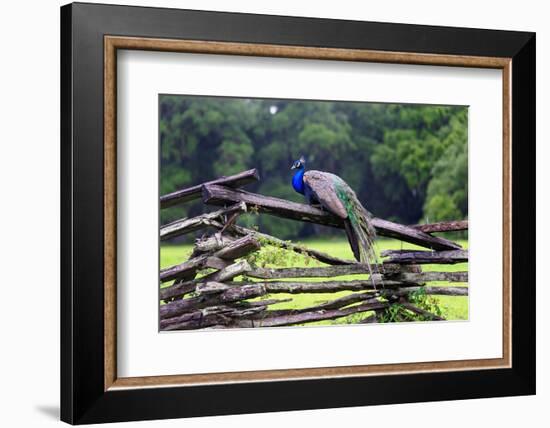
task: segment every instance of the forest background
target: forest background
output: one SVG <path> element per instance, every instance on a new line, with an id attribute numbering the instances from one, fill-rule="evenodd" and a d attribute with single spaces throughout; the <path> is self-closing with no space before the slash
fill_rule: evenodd
<path id="1" fill-rule="evenodd" d="M 353 188 L 364 205 L 375 216 L 405 224 L 468 219 L 468 108 L 463 106 L 440 106 L 346 102 L 233 98 L 172 95 L 161 95 L 159 99 L 160 129 L 160 195 L 225 175 L 229 175 L 251 168 L 258 168 L 262 180 L 247 186 L 247 190 L 304 203 L 303 196 L 292 190 L 290 165 L 303 154 L 307 160 L 307 168 L 331 172 L 340 176 Z M 261 231 L 286 239 L 306 239 L 313 236 L 328 236 L 340 232 L 330 228 L 267 216 L 243 216 L 242 223 L 258 226 Z M 161 211 L 161 224 L 187 216 L 195 216 L 204 210 L 201 200 Z"/>

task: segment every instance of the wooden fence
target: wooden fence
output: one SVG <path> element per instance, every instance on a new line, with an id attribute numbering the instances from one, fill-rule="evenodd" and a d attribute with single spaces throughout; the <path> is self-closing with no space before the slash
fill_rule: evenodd
<path id="1" fill-rule="evenodd" d="M 340 219 L 316 207 L 252 193 L 239 189 L 243 185 L 260 179 L 257 170 L 253 169 L 228 177 L 224 177 L 163 196 L 160 201 L 161 209 L 201 198 L 204 204 L 219 206 L 219 209 L 191 218 L 185 218 L 160 227 L 160 240 L 164 241 L 206 228 L 206 233 L 196 241 L 190 258 L 160 271 L 160 329 L 164 331 L 212 328 L 237 328 L 286 326 L 340 318 L 359 313 L 372 313 L 359 321 L 364 323 L 387 321 L 384 315 L 391 306 L 397 304 L 405 311 L 428 320 L 444 320 L 441 316 L 427 311 L 411 302 L 411 297 L 420 291 L 424 295 L 467 296 L 468 286 L 434 286 L 429 284 L 435 281 L 468 283 L 468 272 L 444 272 L 422 271 L 422 264 L 454 264 L 468 261 L 468 254 L 458 243 L 430 234 L 436 232 L 467 230 L 467 221 L 446 222 L 426 225 L 406 226 L 378 218 L 372 219 L 378 235 L 397 239 L 426 248 L 422 251 L 403 250 L 382 252 L 383 263 L 376 266 L 375 273 L 367 279 L 341 280 L 335 278 L 345 275 L 367 275 L 368 267 L 353 260 L 346 260 L 235 224 L 237 217 L 248 211 L 339 228 L 345 227 Z M 251 265 L 246 258 L 266 246 L 273 246 L 294 252 L 321 262 L 324 266 L 307 267 L 267 268 Z M 332 293 L 341 291 L 351 292 L 344 296 L 310 307 L 298 309 L 270 309 L 275 304 L 291 301 L 292 298 L 272 298 L 276 294 Z M 317 282 L 303 282 L 300 278 L 323 279 Z"/>

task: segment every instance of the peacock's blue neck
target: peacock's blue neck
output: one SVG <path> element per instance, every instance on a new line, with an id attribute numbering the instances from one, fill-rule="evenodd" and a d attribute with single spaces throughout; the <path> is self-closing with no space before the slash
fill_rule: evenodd
<path id="1" fill-rule="evenodd" d="M 304 194 L 305 192 L 305 188 L 304 184 L 303 177 L 305 170 L 303 166 L 299 168 L 293 176 L 292 181 L 292 185 L 295 191 L 299 193 Z"/>

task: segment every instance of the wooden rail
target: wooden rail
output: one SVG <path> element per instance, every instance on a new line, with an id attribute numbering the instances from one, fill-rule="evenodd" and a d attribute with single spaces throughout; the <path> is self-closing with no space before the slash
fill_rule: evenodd
<path id="1" fill-rule="evenodd" d="M 421 251 L 399 250 L 388 250 L 381 253 L 382 257 L 389 257 L 387 261 L 388 263 L 407 264 L 454 264 L 468 261 L 468 252 L 463 250 L 443 251 Z"/>
<path id="2" fill-rule="evenodd" d="M 161 209 L 167 208 L 175 205 L 184 203 L 193 200 L 200 199 L 203 185 L 212 184 L 216 184 L 231 187 L 239 187 L 259 180 L 259 172 L 255 168 L 231 176 L 223 177 L 207 182 L 183 189 L 161 196 L 160 201 L 160 205 Z"/>
<path id="3" fill-rule="evenodd" d="M 440 232 L 461 231 L 468 230 L 468 220 L 462 220 L 460 221 L 451 221 L 441 222 L 429 224 L 422 224 L 411 226 L 414 228 L 423 232 L 428 233 Z"/>
<path id="4" fill-rule="evenodd" d="M 256 211 L 294 220 L 309 222 L 333 227 L 344 228 L 343 220 L 326 211 L 307 205 L 272 197 L 265 196 L 237 189 L 229 189 L 220 185 L 203 185 L 203 203 L 217 205 L 225 205 L 243 202 Z M 435 250 L 446 250 L 461 249 L 460 245 L 446 239 L 432 236 L 417 229 L 374 217 L 371 222 L 380 236 L 387 236 Z"/>

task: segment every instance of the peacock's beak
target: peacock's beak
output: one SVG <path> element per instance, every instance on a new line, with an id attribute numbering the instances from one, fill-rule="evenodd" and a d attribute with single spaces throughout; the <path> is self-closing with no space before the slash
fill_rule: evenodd
<path id="1" fill-rule="evenodd" d="M 297 168 L 296 167 L 295 164 L 293 164 L 290 169 L 292 170 Z"/>

